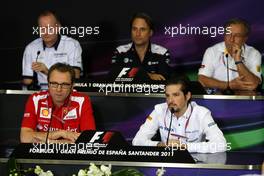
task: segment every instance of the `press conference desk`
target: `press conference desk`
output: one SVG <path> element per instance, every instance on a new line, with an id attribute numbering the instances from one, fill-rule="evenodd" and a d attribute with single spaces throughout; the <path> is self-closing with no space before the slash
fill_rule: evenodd
<path id="1" fill-rule="evenodd" d="M 18 150 L 18 156 L 15 152 L 16 162 L 25 168 L 30 167 L 34 167 L 35 165 L 39 165 L 44 168 L 54 170 L 52 171 L 58 172 L 62 175 L 72 173 L 77 173 L 80 168 L 86 168 L 91 162 L 97 165 L 106 165 L 111 164 L 114 170 L 116 169 L 132 167 L 138 169 L 146 175 L 154 175 L 156 169 L 163 167 L 166 171 L 166 175 L 174 175 L 172 174 L 180 175 L 180 173 L 186 175 L 237 175 L 253 173 L 260 173 L 261 164 L 264 157 L 264 152 L 239 152 L 231 151 L 219 153 L 209 154 L 192 153 L 191 155 L 196 163 L 187 163 L 173 162 L 173 157 L 164 156 L 166 157 L 159 156 L 155 157 L 151 156 L 132 156 L 137 158 L 131 160 L 131 156 L 118 156 L 119 154 L 111 155 L 109 161 L 109 155 L 87 154 L 80 154 L 58 153 L 41 155 L 41 153 L 28 153 L 24 154 L 24 147 L 22 150 Z M 165 151 L 161 148 L 136 147 L 130 146 L 128 151 L 158 151 Z M 1 173 L 3 173 L 8 161 L 7 155 L 2 155 L 0 158 L 0 167 Z M 184 157 L 179 153 L 174 153 L 175 157 Z M 153 158 L 159 158 L 164 161 L 157 161 L 153 162 Z M 121 161 L 120 157 L 127 158 L 127 161 Z M 105 150 L 112 151 L 112 147 Z M 126 148 L 119 147 L 121 149 L 126 150 Z M 179 160 L 179 158 L 174 159 Z M 23 144 L 19 146 L 23 146 Z"/>
<path id="2" fill-rule="evenodd" d="M 150 176 L 154 175 L 155 171 L 159 168 L 163 167 L 166 171 L 166 175 L 178 175 L 191 175 L 189 176 L 198 175 L 204 176 L 215 175 L 222 175 L 235 176 L 245 174 L 260 174 L 261 165 L 263 158 L 263 153 L 241 152 L 223 152 L 225 153 L 205 154 L 191 154 L 196 159 L 197 163 L 192 164 L 188 163 L 177 163 L 155 162 L 144 162 L 136 161 L 138 162 L 114 161 L 105 161 L 102 159 L 98 158 L 98 161 L 82 160 L 69 160 L 47 159 L 17 159 L 16 162 L 26 168 L 29 167 L 34 167 L 35 165 L 39 165 L 45 169 L 49 169 L 56 173 L 60 173 L 61 175 L 65 175 L 71 173 L 77 173 L 79 169 L 83 168 L 87 168 L 91 162 L 97 165 L 107 165 L 111 164 L 114 170 L 118 170 L 122 168 L 135 168 L 139 170 L 145 174 Z M 0 166 L 5 169 L 7 160 L 6 158 L 0 158 Z"/>
<path id="3" fill-rule="evenodd" d="M 245 152 L 229 151 L 225 152 L 210 154 L 192 153 L 191 155 L 197 163 L 178 163 L 156 162 L 143 162 L 137 161 L 139 162 L 131 161 L 128 162 L 124 161 L 115 161 L 113 158 L 113 161 L 105 161 L 98 159 L 98 161 L 90 160 L 73 160 L 67 159 L 69 160 L 49 159 L 17 159 L 17 163 L 22 163 L 45 164 L 53 164 L 72 165 L 70 164 L 77 165 L 86 165 L 92 162 L 96 164 L 110 164 L 114 166 L 125 166 L 148 167 L 152 167 L 185 168 L 192 168 L 215 169 L 223 169 L 246 170 L 261 170 L 261 164 L 264 158 L 264 153 L 252 152 Z M 5 164 L 9 159 L 1 155 L 0 162 Z"/>

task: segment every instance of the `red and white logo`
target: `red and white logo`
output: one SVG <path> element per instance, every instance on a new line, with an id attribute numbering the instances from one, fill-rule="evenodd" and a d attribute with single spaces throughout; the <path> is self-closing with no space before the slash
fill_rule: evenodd
<path id="1" fill-rule="evenodd" d="M 102 140 L 102 143 L 106 144 L 109 143 L 109 142 L 114 134 L 114 132 L 106 132 L 104 135 L 104 132 L 97 131 L 96 133 L 95 131 L 95 133 L 91 139 L 90 142 L 93 143 L 96 141 Z"/>
<path id="2" fill-rule="evenodd" d="M 116 81 L 132 81 L 134 77 L 135 77 L 139 70 L 139 68 L 137 67 L 129 68 L 125 67 L 127 68 L 123 68 L 119 74 L 116 79 Z"/>
<path id="3" fill-rule="evenodd" d="M 50 119 L 51 117 L 51 108 L 43 107 L 41 107 L 40 110 L 40 116 L 41 118 L 45 118 Z"/>
<path id="4" fill-rule="evenodd" d="M 118 78 L 119 78 L 126 75 L 127 73 L 130 69 L 131 68 L 123 68 L 117 77 Z"/>
<path id="5" fill-rule="evenodd" d="M 75 108 L 70 110 L 66 113 L 64 114 L 66 114 L 63 119 L 64 120 L 78 119 L 77 118 L 77 109 Z"/>

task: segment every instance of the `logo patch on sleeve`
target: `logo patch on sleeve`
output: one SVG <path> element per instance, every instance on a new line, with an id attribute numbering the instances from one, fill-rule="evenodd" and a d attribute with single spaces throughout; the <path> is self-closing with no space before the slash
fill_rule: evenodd
<path id="1" fill-rule="evenodd" d="M 257 72 L 260 72 L 261 71 L 261 67 L 262 66 L 258 65 L 256 67 Z"/>
<path id="2" fill-rule="evenodd" d="M 208 124 L 208 126 L 209 128 L 217 123 L 213 122 L 212 122 Z"/>
<path id="3" fill-rule="evenodd" d="M 30 113 L 24 113 L 24 117 L 30 117 Z"/>
<path id="4" fill-rule="evenodd" d="M 148 115 L 147 120 L 151 120 L 150 121 L 153 119 L 151 118 L 153 117 L 149 116 Z"/>

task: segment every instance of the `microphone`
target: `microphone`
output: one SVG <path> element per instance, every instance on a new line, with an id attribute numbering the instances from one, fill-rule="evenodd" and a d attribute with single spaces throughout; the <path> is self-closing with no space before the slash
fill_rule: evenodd
<path id="1" fill-rule="evenodd" d="M 224 55 L 225 59 L 226 57 L 226 64 L 227 70 L 226 68 L 227 72 L 227 88 L 221 92 L 225 95 L 234 95 L 234 92 L 230 87 L 229 72 L 229 68 L 228 53 L 226 49 L 225 48 Z"/>
<path id="2" fill-rule="evenodd" d="M 51 126 L 52 118 L 53 120 L 53 115 L 51 113 L 51 118 L 49 124 L 47 133 L 45 141 L 45 144 L 48 144 L 48 138 Z"/>
<path id="3" fill-rule="evenodd" d="M 48 142 L 48 138 L 51 126 L 51 125 L 53 118 L 57 119 L 59 121 L 63 124 L 65 124 L 65 121 L 59 118 L 58 116 L 51 114 L 51 117 L 50 122 L 48 127 L 47 136 L 46 134 L 45 144 L 49 143 Z M 52 111 L 53 113 L 53 108 Z"/>
<path id="4" fill-rule="evenodd" d="M 37 74 L 34 70 L 33 75 L 33 82 L 29 85 L 27 87 L 28 90 L 39 90 L 40 88 L 38 84 L 38 81 Z M 39 50 L 37 53 L 37 56 L 35 61 L 37 62 L 40 52 Z"/>
<path id="5" fill-rule="evenodd" d="M 170 110 L 170 111 L 172 114 L 176 112 L 176 109 L 172 107 Z"/>
<path id="6" fill-rule="evenodd" d="M 171 115 L 170 119 L 170 123 L 168 131 L 167 139 L 166 144 L 168 147 L 169 140 L 169 136 L 170 134 L 172 121 L 173 115 L 176 111 L 173 107 L 171 108 L 170 109 Z"/>
<path id="7" fill-rule="evenodd" d="M 39 50 L 37 53 L 36 62 L 37 62 L 40 52 Z"/>

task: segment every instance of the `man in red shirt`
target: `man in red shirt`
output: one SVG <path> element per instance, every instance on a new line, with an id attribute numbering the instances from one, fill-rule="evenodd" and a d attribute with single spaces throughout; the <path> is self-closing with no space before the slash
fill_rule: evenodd
<path id="1" fill-rule="evenodd" d="M 68 65 L 60 63 L 56 63 L 50 68 L 48 74 L 48 91 L 43 91 L 32 94 L 29 98 L 26 105 L 21 129 L 20 139 L 22 143 L 44 142 L 73 143 L 79 136 L 81 131 L 88 130 L 95 130 L 95 125 L 91 103 L 88 96 L 77 92 L 73 90 L 74 76 L 74 71 L 72 67 Z"/>

